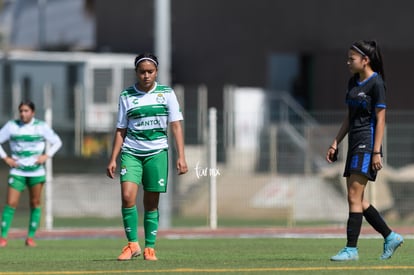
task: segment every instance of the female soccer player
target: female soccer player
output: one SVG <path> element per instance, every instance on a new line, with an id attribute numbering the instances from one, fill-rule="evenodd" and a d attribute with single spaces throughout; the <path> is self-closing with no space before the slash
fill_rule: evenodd
<path id="1" fill-rule="evenodd" d="M 35 118 L 35 105 L 30 101 L 23 101 L 18 107 L 20 119 L 8 121 L 0 131 L 0 155 L 0 156 L 10 168 L 10 172 L 8 182 L 7 202 L 3 210 L 1 228 L 0 248 L 7 246 L 7 237 L 21 193 L 28 186 L 30 199 L 30 219 L 27 238 L 25 244 L 30 247 L 37 246 L 33 239 L 38 228 L 41 216 L 40 200 L 43 186 L 46 180 L 44 163 L 58 151 L 62 145 L 61 139 L 45 122 Z M 9 141 L 11 154 L 9 157 L 1 146 L 5 141 Z M 51 146 L 45 153 L 46 142 L 50 142 Z"/>
<path id="2" fill-rule="evenodd" d="M 139 245 L 137 232 L 138 212 L 136 206 L 136 200 L 139 184 L 143 184 L 144 220 L 145 242 L 144 260 L 157 260 L 154 250 L 158 227 L 159 215 L 158 211 L 159 195 L 167 191 L 168 163 L 168 141 L 167 132 L 169 123 L 175 140 L 178 157 L 176 164 L 177 171 L 179 175 L 186 173 L 188 169 L 184 153 L 184 141 L 181 123 L 183 117 L 175 93 L 170 87 L 161 85 L 156 82 L 158 63 L 157 57 L 152 54 L 145 53 L 136 57 L 134 63 L 138 82 L 121 92 L 119 100 L 117 128 L 115 132 L 112 153 L 107 168 L 107 176 L 114 179 L 116 168 L 116 161 L 120 152 L 120 174 L 122 205 L 121 209 L 125 233 L 129 244 L 123 248 L 118 260 L 129 260 L 141 254 L 141 249 Z"/>
<path id="3" fill-rule="evenodd" d="M 378 172 L 382 167 L 382 145 L 385 123 L 385 113 L 386 109 L 384 75 L 382 57 L 379 47 L 375 41 L 359 41 L 352 44 L 348 52 L 348 59 L 347 63 L 353 76 L 349 79 L 346 101 L 348 111 L 338 132 L 327 152 L 326 158 L 329 163 L 335 161 L 339 144 L 348 133 L 348 149 L 344 174 L 346 178 L 349 210 L 349 215 L 347 223 L 347 245 L 336 255 L 330 258 L 334 261 L 358 260 L 357 242 L 359 237 L 363 216 L 371 226 L 385 238 L 381 259 L 389 259 L 395 251 L 403 242 L 402 236 L 392 231 L 387 225 L 378 212 L 364 197 L 364 192 L 368 181 L 375 181 Z"/>

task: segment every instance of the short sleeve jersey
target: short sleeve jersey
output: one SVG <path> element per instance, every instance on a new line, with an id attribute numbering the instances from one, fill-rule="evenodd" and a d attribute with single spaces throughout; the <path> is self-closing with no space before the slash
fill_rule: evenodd
<path id="1" fill-rule="evenodd" d="M 138 156 L 146 156 L 155 154 L 168 148 L 167 132 L 168 128 L 168 123 L 176 121 L 183 120 L 183 116 L 180 110 L 177 98 L 172 88 L 156 83 L 155 87 L 151 90 L 147 92 L 143 92 L 139 90 L 133 85 L 121 92 L 119 100 L 117 128 L 123 129 L 127 129 L 126 135 L 122 147 L 122 152 Z"/>
<path id="2" fill-rule="evenodd" d="M 349 143 L 349 150 L 352 152 L 371 152 L 373 148 L 376 125 L 376 108 L 386 108 L 385 93 L 385 85 L 382 78 L 379 74 L 375 73 L 363 82 L 359 82 L 357 76 L 351 78 L 348 84 L 348 89 L 346 97 L 346 103 L 349 109 L 349 131 L 348 135 Z"/>
<path id="3" fill-rule="evenodd" d="M 46 145 L 46 141 L 57 145 L 55 150 L 59 149 L 61 145 L 61 141 L 59 137 L 50 127 L 46 122 L 33 118 L 31 122 L 25 124 L 18 120 L 11 120 L 5 124 L 3 128 L 0 131 L 0 144 L 8 140 L 9 142 L 11 153 L 11 157 L 16 160 L 18 167 L 10 169 L 10 174 L 14 175 L 31 177 L 38 176 L 44 176 L 45 172 L 44 165 L 38 164 L 36 162 L 40 155 L 44 153 Z"/>

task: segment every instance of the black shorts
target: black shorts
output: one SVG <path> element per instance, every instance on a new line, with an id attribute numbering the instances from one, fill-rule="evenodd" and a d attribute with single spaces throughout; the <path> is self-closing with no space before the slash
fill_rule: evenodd
<path id="1" fill-rule="evenodd" d="M 343 176 L 348 177 L 352 174 L 357 174 L 362 175 L 367 177 L 369 181 L 376 181 L 377 171 L 373 169 L 371 163 L 372 158 L 372 154 L 367 152 L 350 152 L 352 153 L 348 153 L 346 161 L 345 168 Z"/>

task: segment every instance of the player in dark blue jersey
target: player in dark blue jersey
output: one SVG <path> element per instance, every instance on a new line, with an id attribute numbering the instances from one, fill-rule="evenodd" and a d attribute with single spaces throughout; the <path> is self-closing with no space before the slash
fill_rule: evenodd
<path id="1" fill-rule="evenodd" d="M 348 147 L 344 175 L 346 177 L 349 209 L 349 215 L 347 223 L 347 245 L 330 259 L 334 261 L 358 260 L 357 244 L 361 228 L 363 216 L 370 225 L 384 237 L 384 250 L 381 259 L 389 259 L 395 251 L 403 242 L 402 236 L 392 231 L 374 207 L 364 197 L 364 192 L 368 181 L 375 181 L 378 171 L 383 167 L 382 160 L 382 143 L 385 125 L 385 115 L 386 111 L 384 75 L 382 57 L 379 47 L 375 41 L 357 41 L 349 48 L 347 64 L 353 76 L 349 79 L 346 101 L 348 112 L 332 144 L 328 150 L 326 158 L 329 163 L 335 161 L 339 143 L 348 135 Z"/>

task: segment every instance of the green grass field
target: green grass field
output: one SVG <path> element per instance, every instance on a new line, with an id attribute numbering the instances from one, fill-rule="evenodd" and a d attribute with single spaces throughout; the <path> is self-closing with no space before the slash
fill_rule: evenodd
<path id="1" fill-rule="evenodd" d="M 360 260 L 351 262 L 329 262 L 329 257 L 336 253 L 344 244 L 344 239 L 324 239 L 250 238 L 172 239 L 160 238 L 157 243 L 157 255 L 160 261 L 154 262 L 148 262 L 139 257 L 133 260 L 119 263 L 116 259 L 125 243 L 125 239 L 81 239 L 59 240 L 38 240 L 38 248 L 25 248 L 23 240 L 10 240 L 8 247 L 0 249 L 0 275 L 35 274 L 199 274 L 203 273 L 218 274 L 369 274 L 414 274 L 414 240 L 408 239 L 390 260 L 384 261 L 378 260 L 382 249 L 382 239 L 361 239 L 359 243 Z"/>

